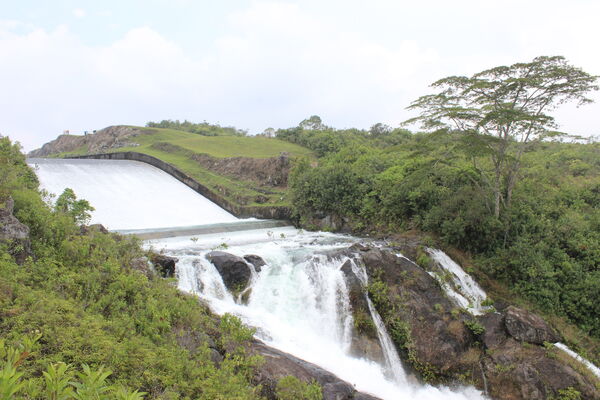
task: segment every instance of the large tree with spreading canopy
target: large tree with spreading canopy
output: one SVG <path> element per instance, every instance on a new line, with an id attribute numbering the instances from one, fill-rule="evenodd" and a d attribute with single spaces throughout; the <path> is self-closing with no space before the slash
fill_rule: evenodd
<path id="1" fill-rule="evenodd" d="M 405 123 L 420 122 L 423 129 L 431 131 L 442 130 L 459 132 L 463 139 L 461 143 L 473 161 L 473 166 L 480 175 L 480 182 L 491 194 L 490 210 L 496 217 L 500 217 L 502 209 L 510 206 L 513 190 L 518 180 L 523 152 L 532 144 L 557 133 L 555 119 L 548 113 L 565 103 L 574 102 L 581 105 L 593 102 L 586 94 L 598 89 L 597 78 L 571 65 L 561 56 L 540 56 L 529 62 L 497 67 L 477 73 L 470 77 L 462 76 L 453 76 L 442 79 L 432 84 L 437 93 L 423 96 L 414 101 L 408 108 L 421 111 L 419 115 Z M 488 156 L 491 163 L 485 167 L 480 161 L 482 156 Z"/>

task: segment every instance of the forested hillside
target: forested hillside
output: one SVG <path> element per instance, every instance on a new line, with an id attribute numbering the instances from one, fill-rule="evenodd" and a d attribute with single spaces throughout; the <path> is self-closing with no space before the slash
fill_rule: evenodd
<path id="1" fill-rule="evenodd" d="M 460 135 L 452 132 L 411 134 L 404 130 L 375 128 L 370 131 L 341 131 L 330 128 L 306 129 L 300 127 L 278 131 L 278 137 L 305 145 L 322 155 L 316 167 L 307 160 L 298 163 L 292 172 L 290 186 L 295 212 L 302 225 L 358 231 L 383 235 L 414 229 L 432 233 L 443 242 L 471 253 L 485 273 L 506 283 L 515 291 L 546 311 L 566 316 L 590 335 L 600 338 L 600 143 L 575 143 L 541 142 L 529 149 L 523 157 L 521 179 L 514 192 L 512 205 L 501 218 L 496 218 L 489 206 L 489 196 L 471 159 L 465 154 Z M 322 226 L 326 215 L 331 226 Z M 478 161 L 485 164 L 486 158 L 481 156 Z"/>
<path id="2" fill-rule="evenodd" d="M 565 144 L 555 139 L 566 137 L 554 130 L 557 126 L 550 112 L 558 105 L 571 101 L 581 105 L 592 102 L 586 95 L 597 88 L 596 78 L 568 64 L 563 57 L 536 57 L 530 62 L 492 68 L 467 77 L 455 76 L 442 79 L 432 84 L 435 93 L 416 99 L 409 108 L 420 113 L 408 123 L 418 122 L 427 133 L 412 134 L 376 124 L 370 131 L 339 131 L 326 127 L 317 115 L 303 121 L 297 128 L 279 131 L 277 137 L 307 146 L 321 156 L 317 167 L 312 167 L 308 161 L 298 163 L 291 176 L 290 185 L 295 212 L 302 224 L 334 224 L 331 228 L 393 233 L 414 229 L 432 233 L 444 243 L 470 253 L 486 276 L 502 281 L 513 291 L 547 313 L 565 317 L 589 335 L 600 339 L 600 142 L 576 143 L 569 138 Z"/>

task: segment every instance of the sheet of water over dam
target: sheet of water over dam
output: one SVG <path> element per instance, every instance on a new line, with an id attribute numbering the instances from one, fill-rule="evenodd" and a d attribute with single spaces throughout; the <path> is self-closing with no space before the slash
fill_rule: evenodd
<path id="1" fill-rule="evenodd" d="M 78 159 L 29 159 L 27 163 L 34 168 L 43 189 L 58 196 L 67 188 L 73 189 L 77 197 L 88 200 L 95 210 L 92 214 L 91 223 L 100 223 L 112 230 L 158 228 L 236 222 L 237 218 L 168 174 L 157 168 L 138 161 Z"/>
<path id="2" fill-rule="evenodd" d="M 388 400 L 411 399 L 428 400 L 451 399 L 482 399 L 482 393 L 471 387 L 452 388 L 431 386 L 420 383 L 405 369 L 379 315 L 369 300 L 369 308 L 384 357 L 377 361 L 351 355 L 350 349 L 354 332 L 348 283 L 341 267 L 349 259 L 325 257 L 322 252 L 345 248 L 361 240 L 353 237 L 322 232 L 307 232 L 289 226 L 263 229 L 221 232 L 148 240 L 146 246 L 178 258 L 176 273 L 180 290 L 195 294 L 206 301 L 216 314 L 230 313 L 238 316 L 246 323 L 256 328 L 256 337 L 271 346 L 320 366 L 355 386 L 357 390 Z M 239 220 L 162 171 L 138 162 L 107 160 L 40 160 L 28 160 L 34 166 L 43 187 L 58 195 L 67 187 L 72 188 L 79 198 L 87 199 L 96 208 L 91 221 L 101 223 L 111 229 L 145 229 L 165 227 L 235 223 Z M 206 254 L 216 248 L 238 256 L 257 254 L 267 263 L 259 270 L 253 267 L 246 302 L 229 292 L 214 265 L 206 259 Z M 363 266 L 352 261 L 352 271 L 365 286 L 368 279 Z"/>

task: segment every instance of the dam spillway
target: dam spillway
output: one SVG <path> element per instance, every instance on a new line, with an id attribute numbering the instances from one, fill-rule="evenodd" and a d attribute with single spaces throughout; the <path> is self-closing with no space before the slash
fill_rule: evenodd
<path id="1" fill-rule="evenodd" d="M 88 200 L 95 210 L 92 214 L 91 223 L 100 223 L 112 230 L 122 230 L 163 228 L 231 223 L 240 222 L 236 217 L 161 170 L 142 162 L 122 160 L 67 159 L 37 159 L 33 158 L 26 161 L 34 169 L 40 181 L 42 188 L 57 196 L 67 188 L 73 189 L 78 198 Z"/>

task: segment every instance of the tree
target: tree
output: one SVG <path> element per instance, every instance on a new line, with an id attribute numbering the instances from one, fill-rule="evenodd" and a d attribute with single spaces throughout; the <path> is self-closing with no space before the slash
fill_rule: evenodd
<path id="1" fill-rule="evenodd" d="M 55 205 L 55 211 L 68 215 L 78 224 L 84 224 L 88 223 L 91 217 L 91 213 L 95 210 L 89 203 L 87 200 L 81 199 L 78 200 L 74 192 L 71 188 L 66 188 L 63 192 L 57 199 Z"/>
<path id="2" fill-rule="evenodd" d="M 369 129 L 369 133 L 374 137 L 377 137 L 381 136 L 386 135 L 392 132 L 392 128 L 389 126 L 385 124 L 381 123 L 376 123 Z"/>
<path id="3" fill-rule="evenodd" d="M 457 131 L 463 136 L 461 143 L 473 161 L 473 166 L 480 175 L 481 181 L 491 192 L 492 203 L 489 207 L 496 217 L 500 218 L 501 210 L 510 206 L 513 191 L 518 179 L 523 152 L 534 143 L 557 133 L 550 130 L 557 127 L 554 118 L 547 113 L 566 102 L 576 102 L 579 106 L 593 101 L 585 95 L 591 91 L 598 90 L 597 78 L 571 65 L 561 56 L 540 56 L 527 63 L 517 63 L 510 66 L 500 66 L 477 73 L 470 77 L 453 76 L 442 79 L 431 85 L 438 93 L 420 97 L 407 108 L 420 111 L 420 115 L 404 123 L 420 122 L 425 130 Z M 491 168 L 482 167 L 479 162 L 481 156 L 488 156 L 491 162 Z"/>
<path id="4" fill-rule="evenodd" d="M 327 126 L 323 124 L 322 120 L 319 116 L 315 115 L 313 115 L 299 123 L 299 127 L 303 129 L 312 130 L 323 130 L 327 128 Z"/>

